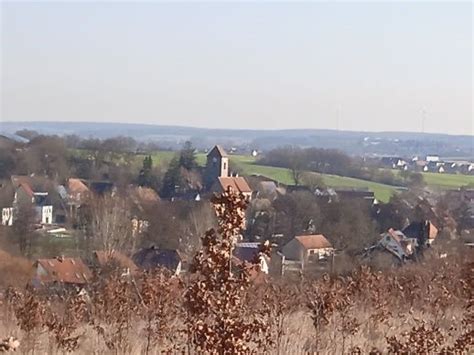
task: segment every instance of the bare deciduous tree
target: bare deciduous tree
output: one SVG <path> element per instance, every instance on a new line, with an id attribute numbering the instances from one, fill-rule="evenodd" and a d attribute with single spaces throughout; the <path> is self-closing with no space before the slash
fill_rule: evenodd
<path id="1" fill-rule="evenodd" d="M 129 202 L 124 198 L 117 196 L 107 195 L 103 197 L 91 199 L 90 204 L 90 224 L 89 233 L 95 247 L 105 251 L 120 250 L 134 250 L 136 242 L 132 236 L 132 216 L 130 210 Z"/>
<path id="2" fill-rule="evenodd" d="M 24 203 L 19 203 L 16 210 L 14 223 L 11 231 L 14 239 L 18 244 L 21 254 L 25 256 L 29 256 L 31 251 L 31 244 L 34 237 L 33 232 L 33 226 L 35 222 L 36 218 L 36 212 L 33 206 L 26 202 Z"/>
<path id="3" fill-rule="evenodd" d="M 313 192 L 318 188 L 324 188 L 325 186 L 324 179 L 323 181 L 322 175 L 317 174 L 317 173 L 310 172 L 306 172 L 302 174 L 301 181 L 302 185 L 306 186 Z"/>

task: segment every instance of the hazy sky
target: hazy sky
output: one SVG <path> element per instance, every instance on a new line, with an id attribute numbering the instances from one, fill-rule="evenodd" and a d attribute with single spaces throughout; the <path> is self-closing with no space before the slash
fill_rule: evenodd
<path id="1" fill-rule="evenodd" d="M 336 128 L 354 130 L 385 130 L 422 131 L 422 110 L 426 111 L 425 131 L 473 135 L 472 4 L 447 2 L 380 2 L 244 3 L 76 2 L 3 2 L 1 6 L 1 121 L 41 120 L 134 122 L 226 128 Z"/>

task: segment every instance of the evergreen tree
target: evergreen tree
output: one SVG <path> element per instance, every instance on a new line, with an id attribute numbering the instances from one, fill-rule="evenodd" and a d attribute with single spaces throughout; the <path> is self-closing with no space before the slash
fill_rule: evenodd
<path id="1" fill-rule="evenodd" d="M 186 172 L 190 172 L 197 168 L 197 164 L 195 150 L 190 141 L 187 141 L 184 145 L 182 150 L 171 160 L 169 167 L 164 177 L 162 186 L 161 195 L 165 197 L 170 197 L 179 192 L 185 192 L 189 187 L 189 174 Z"/>
<path id="2" fill-rule="evenodd" d="M 139 186 L 141 186 L 152 187 L 154 180 L 152 172 L 153 163 L 152 158 L 151 156 L 148 156 L 144 158 L 143 162 L 143 166 L 141 170 L 139 175 L 138 182 Z"/>
<path id="3" fill-rule="evenodd" d="M 161 195 L 165 197 L 169 197 L 176 193 L 179 188 L 182 187 L 182 181 L 180 161 L 179 157 L 174 157 L 171 161 L 168 169 L 164 176 L 162 186 Z"/>
<path id="4" fill-rule="evenodd" d="M 150 171 L 152 170 L 153 160 L 152 162 L 152 158 L 150 155 L 146 157 L 145 158 L 143 162 L 143 169 L 146 171 Z"/>
<path id="5" fill-rule="evenodd" d="M 190 141 L 186 141 L 184 145 L 182 150 L 180 151 L 179 160 L 179 165 L 184 168 L 188 170 L 191 170 L 196 168 L 197 166 L 195 150 Z"/>

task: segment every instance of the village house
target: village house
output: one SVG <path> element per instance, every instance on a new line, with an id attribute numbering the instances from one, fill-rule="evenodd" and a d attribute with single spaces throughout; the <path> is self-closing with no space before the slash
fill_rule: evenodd
<path id="1" fill-rule="evenodd" d="M 159 202 L 160 198 L 156 191 L 151 188 L 147 187 L 140 186 L 136 186 L 130 185 L 128 191 L 129 195 L 134 203 L 141 206 L 152 205 Z"/>
<path id="2" fill-rule="evenodd" d="M 420 172 L 424 171 L 425 166 L 428 164 L 425 160 L 414 160 L 410 166 L 410 169 L 415 172 Z"/>
<path id="3" fill-rule="evenodd" d="M 245 178 L 252 192 L 252 198 L 266 198 L 272 201 L 276 199 L 277 197 L 286 193 L 286 187 L 282 184 L 275 180 L 262 175 L 255 175 L 255 174 Z"/>
<path id="4" fill-rule="evenodd" d="M 428 162 L 440 162 L 440 158 L 439 155 L 435 155 L 431 154 L 433 155 L 427 155 L 425 160 Z"/>
<path id="5" fill-rule="evenodd" d="M 75 178 L 69 178 L 67 182 L 67 191 L 69 200 L 79 204 L 88 197 L 89 197 L 90 191 L 86 184 L 81 179 Z"/>
<path id="6" fill-rule="evenodd" d="M 270 261 L 268 257 L 264 256 L 259 257 L 260 245 L 262 243 L 256 242 L 243 242 L 241 243 L 237 243 L 233 251 L 233 256 L 239 260 L 243 262 L 253 263 L 258 256 L 259 260 L 260 271 L 268 275 L 269 271 Z"/>
<path id="7" fill-rule="evenodd" d="M 473 175 L 474 175 L 474 163 L 468 162 L 464 163 L 461 163 L 460 168 L 459 166 L 459 170 L 462 174 Z"/>
<path id="8" fill-rule="evenodd" d="M 312 262 L 322 261 L 333 255 L 335 250 L 323 234 L 319 234 L 317 235 L 306 235 L 296 236 L 285 245 L 282 247 L 281 253 L 285 259 L 292 261 L 297 261 L 303 269 Z"/>
<path id="9" fill-rule="evenodd" d="M 403 158 L 399 157 L 383 157 L 381 160 L 382 165 L 393 169 L 404 169 L 407 165 L 407 163 Z"/>
<path id="10" fill-rule="evenodd" d="M 49 192 L 42 189 L 40 190 L 35 190 L 32 186 L 32 178 L 25 176 L 12 176 L 11 180 L 15 190 L 11 206 L 2 208 L 2 225 L 12 225 L 14 222 L 20 206 L 30 206 L 34 209 L 36 216 L 35 224 L 36 223 L 48 225 L 53 223 L 53 206 L 49 197 Z"/>
<path id="11" fill-rule="evenodd" d="M 369 256 L 377 252 L 386 252 L 391 254 L 399 263 L 403 263 L 411 259 L 416 259 L 418 253 L 433 243 L 437 236 L 438 230 L 431 221 L 428 220 L 424 221 L 411 223 L 401 231 L 391 228 L 386 232 L 381 234 L 379 242 L 365 251 L 365 256 Z"/>
<path id="12" fill-rule="evenodd" d="M 59 191 L 60 195 L 64 202 L 67 206 L 69 215 L 71 217 L 77 217 L 78 210 L 83 203 L 90 195 L 90 191 L 86 184 L 83 180 L 76 178 L 69 178 L 67 181 L 66 186 L 61 186 Z"/>
<path id="13" fill-rule="evenodd" d="M 33 286 L 37 287 L 46 286 L 82 286 L 89 282 L 92 278 L 92 274 L 90 270 L 80 258 L 57 257 L 50 259 L 38 259 L 34 264 L 34 270 L 35 274 L 33 280 Z"/>
<path id="14" fill-rule="evenodd" d="M 252 190 L 249 186 L 245 178 L 236 176 L 232 177 L 219 177 L 216 182 L 213 186 L 211 191 L 217 193 L 223 193 L 229 189 L 233 192 L 241 194 L 246 198 L 250 200 L 252 196 Z"/>
<path id="15" fill-rule="evenodd" d="M 437 162 L 431 161 L 432 162 L 427 162 L 427 163 L 423 168 L 423 172 L 429 172 L 440 173 L 444 173 L 445 171 L 444 167 L 444 163 Z"/>
<path id="16" fill-rule="evenodd" d="M 402 233 L 408 238 L 417 240 L 419 244 L 427 243 L 429 245 L 433 243 L 436 238 L 438 234 L 438 230 L 434 224 L 431 221 L 427 220 L 425 221 L 417 222 L 413 222 L 403 229 Z"/>
<path id="17" fill-rule="evenodd" d="M 392 254 L 396 257 L 402 262 L 403 262 L 412 256 L 415 252 L 418 245 L 416 239 L 407 238 L 401 231 L 390 228 L 387 232 L 382 234 L 379 242 L 378 247 L 384 249 Z"/>
<path id="18" fill-rule="evenodd" d="M 158 203 L 160 199 L 156 191 L 150 188 L 138 186 L 130 185 L 127 192 L 131 202 L 131 211 L 133 215 L 132 220 L 131 218 L 132 234 L 133 238 L 135 238 L 139 235 L 147 231 L 149 225 L 149 221 L 145 219 L 144 213 L 146 209 L 151 207 Z"/>

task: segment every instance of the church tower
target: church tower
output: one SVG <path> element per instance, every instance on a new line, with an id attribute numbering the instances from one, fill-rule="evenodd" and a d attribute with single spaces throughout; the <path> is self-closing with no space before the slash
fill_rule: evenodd
<path id="1" fill-rule="evenodd" d="M 213 184 L 219 177 L 228 177 L 229 173 L 229 165 L 228 163 L 229 159 L 227 154 L 223 148 L 217 145 L 207 154 L 206 173 L 206 184 L 209 186 Z"/>

